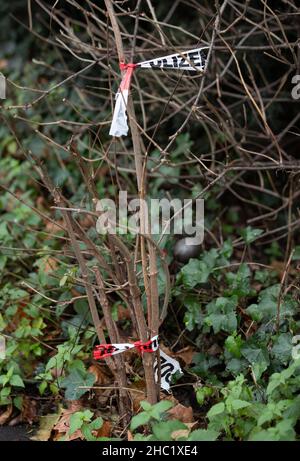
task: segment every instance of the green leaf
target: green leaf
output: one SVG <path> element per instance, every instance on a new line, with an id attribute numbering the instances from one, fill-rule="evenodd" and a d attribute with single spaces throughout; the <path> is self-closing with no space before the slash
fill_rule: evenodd
<path id="1" fill-rule="evenodd" d="M 151 417 L 149 413 L 145 412 L 142 412 L 132 418 L 130 427 L 131 429 L 131 431 L 133 431 L 139 427 L 146 424 L 150 421 Z"/>
<path id="2" fill-rule="evenodd" d="M 47 381 L 44 380 L 40 383 L 39 388 L 40 395 L 43 395 L 48 386 Z"/>
<path id="3" fill-rule="evenodd" d="M 189 263 L 183 267 L 178 275 L 178 280 L 182 281 L 183 285 L 190 288 L 194 288 L 197 284 L 206 283 L 211 272 L 211 270 L 205 262 L 194 259 L 190 259 Z"/>
<path id="4" fill-rule="evenodd" d="M 247 245 L 251 243 L 257 239 L 264 231 L 261 229 L 256 229 L 249 226 L 246 228 L 241 230 L 240 233 L 242 237 Z"/>
<path id="5" fill-rule="evenodd" d="M 196 398 L 199 405 L 203 405 L 206 399 L 207 398 L 213 395 L 214 391 L 213 388 L 205 386 L 197 388 L 196 393 Z"/>
<path id="6" fill-rule="evenodd" d="M 157 440 L 163 441 L 167 441 L 172 440 L 172 433 L 175 431 L 187 429 L 187 426 L 181 422 L 177 420 L 171 420 L 167 421 L 164 421 L 152 424 L 152 429 L 153 433 Z"/>
<path id="7" fill-rule="evenodd" d="M 293 257 L 292 255 L 292 260 L 299 260 L 300 258 L 300 245 L 297 245 L 294 250 Z"/>
<path id="8" fill-rule="evenodd" d="M 225 343 L 225 348 L 236 358 L 240 358 L 241 356 L 241 347 L 243 343 L 241 336 L 230 336 L 226 338 Z"/>
<path id="9" fill-rule="evenodd" d="M 251 406 L 251 403 L 248 402 L 243 400 L 237 399 L 233 399 L 231 403 L 232 409 L 237 411 L 238 410 Z"/>
<path id="10" fill-rule="evenodd" d="M 241 351 L 244 358 L 252 365 L 253 371 L 255 375 L 257 380 L 261 377 L 262 373 L 267 369 L 270 363 L 269 356 L 266 346 L 259 347 L 254 339 L 252 343 L 249 341 L 243 345 Z"/>
<path id="11" fill-rule="evenodd" d="M 143 409 L 143 410 L 148 411 L 150 411 L 152 409 L 152 405 L 149 402 L 145 401 L 141 401 L 140 404 Z"/>
<path id="12" fill-rule="evenodd" d="M 103 423 L 103 418 L 101 417 L 99 417 L 97 418 L 89 424 L 90 429 L 93 430 L 98 430 L 102 427 Z"/>
<path id="13" fill-rule="evenodd" d="M 216 334 L 222 330 L 230 333 L 234 333 L 237 328 L 237 321 L 236 314 L 235 310 L 237 306 L 237 298 L 238 297 L 234 296 L 229 298 L 220 297 L 210 302 L 206 307 L 207 311 L 209 315 L 205 317 L 204 323 L 209 326 L 211 326 Z"/>
<path id="14" fill-rule="evenodd" d="M 275 321 L 277 315 L 278 299 L 280 289 L 280 285 L 276 284 L 261 291 L 259 295 L 258 302 L 257 304 L 253 304 L 246 309 L 247 314 L 250 315 L 253 320 L 258 322 L 263 321 L 269 321 L 271 320 Z M 297 303 L 290 295 L 286 295 L 283 299 L 280 306 L 280 318 L 289 317 L 293 315 L 297 308 Z"/>
<path id="15" fill-rule="evenodd" d="M 226 279 L 228 286 L 224 293 L 225 295 L 230 296 L 236 295 L 239 298 L 255 294 L 255 290 L 251 290 L 250 281 L 251 272 L 247 264 L 241 264 L 237 272 L 235 273 L 229 271 L 226 275 Z"/>
<path id="16" fill-rule="evenodd" d="M 190 441 L 214 441 L 218 438 L 219 434 L 217 431 L 209 429 L 199 429 L 194 431 L 192 431 L 187 440 Z"/>
<path id="17" fill-rule="evenodd" d="M 209 419 L 213 418 L 213 417 L 223 413 L 225 410 L 225 406 L 224 402 L 220 402 L 218 403 L 211 407 L 212 408 L 208 411 L 207 416 Z"/>
<path id="18" fill-rule="evenodd" d="M 152 406 L 151 412 L 150 410 L 151 417 L 157 420 L 160 420 L 161 418 L 161 414 L 165 412 L 174 406 L 173 402 L 172 402 L 168 400 L 163 400 Z"/>
<path id="19" fill-rule="evenodd" d="M 272 355 L 277 359 L 283 364 L 288 364 L 291 359 L 292 355 L 292 347 L 293 349 L 292 341 L 292 335 L 289 333 L 281 333 L 275 340 L 273 344 L 272 351 Z"/>
<path id="20" fill-rule="evenodd" d="M 95 375 L 91 373 L 84 372 L 79 369 L 73 369 L 69 375 L 64 379 L 62 383 L 62 387 L 66 388 L 65 397 L 68 400 L 77 400 L 84 394 L 89 390 L 87 389 L 79 389 L 80 386 L 92 387 L 96 379 Z"/>
<path id="21" fill-rule="evenodd" d="M 84 423 L 81 412 L 77 412 L 73 414 L 72 414 L 70 418 L 70 422 L 69 435 L 71 435 L 77 430 L 81 428 Z"/>
<path id="22" fill-rule="evenodd" d="M 196 326 L 200 326 L 202 324 L 203 320 L 203 315 L 201 311 L 201 307 L 199 303 L 199 299 L 195 298 L 197 297 L 188 296 L 184 299 L 185 308 L 186 306 L 187 310 L 184 316 L 184 322 L 188 331 L 192 331 Z"/>
<path id="23" fill-rule="evenodd" d="M 10 379 L 10 381 L 9 381 L 12 386 L 23 387 L 25 387 L 24 383 L 22 379 L 19 375 L 13 375 Z"/>

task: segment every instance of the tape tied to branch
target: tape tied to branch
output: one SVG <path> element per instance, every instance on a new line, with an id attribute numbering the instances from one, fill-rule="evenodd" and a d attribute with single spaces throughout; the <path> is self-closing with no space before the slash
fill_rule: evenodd
<path id="1" fill-rule="evenodd" d="M 126 110 L 128 99 L 129 90 L 134 69 L 138 66 L 132 63 L 126 64 L 124 63 L 120 63 L 120 69 L 125 72 L 122 79 L 118 92 L 116 95 L 115 107 L 111 126 L 109 135 L 118 137 L 127 135 L 128 131 L 127 117 Z"/>
<path id="2" fill-rule="evenodd" d="M 158 348 L 158 336 L 155 336 L 148 341 L 144 343 L 141 341 L 137 341 L 133 343 L 127 343 L 105 344 L 101 344 L 96 346 L 93 352 L 93 357 L 97 360 L 112 356 L 126 351 L 133 348 L 137 349 L 141 354 L 146 352 L 151 353 L 155 352 Z"/>
<path id="3" fill-rule="evenodd" d="M 154 353 L 159 349 L 158 334 L 146 342 L 138 341 L 131 343 L 100 344 L 96 346 L 93 352 L 93 358 L 96 360 L 100 360 L 135 348 L 140 354 L 149 353 Z M 159 370 L 160 368 L 161 383 L 161 388 L 169 392 L 172 376 L 177 372 L 182 373 L 179 363 L 174 359 L 170 357 L 161 350 L 159 351 L 160 359 L 160 367 L 158 365 L 157 357 L 155 358 L 154 365 L 154 373 L 156 382 L 158 382 Z"/>
<path id="4" fill-rule="evenodd" d="M 118 91 L 116 96 L 114 112 L 109 134 L 116 137 L 126 136 L 128 132 L 127 116 L 126 111 L 130 86 L 134 70 L 137 68 L 152 69 L 156 68 L 169 70 L 171 69 L 187 71 L 204 71 L 206 64 L 206 54 L 204 50 L 209 47 L 203 47 L 166 56 L 138 63 L 120 63 L 119 66 L 121 71 L 125 71 Z"/>

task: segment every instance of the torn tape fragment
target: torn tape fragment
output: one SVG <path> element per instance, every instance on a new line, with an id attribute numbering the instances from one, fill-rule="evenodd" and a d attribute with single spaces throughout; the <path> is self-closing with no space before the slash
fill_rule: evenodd
<path id="1" fill-rule="evenodd" d="M 127 116 L 126 111 L 128 99 L 129 90 L 133 71 L 136 66 L 132 64 L 125 65 L 121 63 L 120 66 L 121 69 L 126 71 L 123 77 L 117 94 L 116 95 L 116 100 L 115 105 L 112 122 L 109 134 L 116 137 L 126 136 L 128 132 Z"/>
<path id="2" fill-rule="evenodd" d="M 170 386 L 172 377 L 176 372 L 183 373 L 179 364 L 176 360 L 169 356 L 160 349 L 160 366 L 161 384 L 161 388 L 165 390 L 170 393 Z M 158 363 L 156 357 L 154 364 L 155 381 L 158 382 Z"/>

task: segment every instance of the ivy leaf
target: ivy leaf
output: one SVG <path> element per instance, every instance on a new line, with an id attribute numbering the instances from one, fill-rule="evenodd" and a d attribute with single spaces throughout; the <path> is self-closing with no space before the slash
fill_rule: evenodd
<path id="1" fill-rule="evenodd" d="M 253 342 L 253 345 L 249 341 L 242 346 L 241 352 L 244 358 L 252 365 L 253 371 L 256 377 L 256 379 L 260 379 L 262 374 L 268 367 L 270 362 L 269 359 L 269 355 L 266 347 L 260 347 Z"/>
<path id="2" fill-rule="evenodd" d="M 184 322 L 188 331 L 192 331 L 197 325 L 201 325 L 203 321 L 203 315 L 201 311 L 201 307 L 198 299 L 194 297 L 188 296 L 184 301 L 185 306 L 187 309 L 184 316 Z"/>
<path id="3" fill-rule="evenodd" d="M 76 412 L 70 416 L 70 422 L 69 435 L 71 435 L 77 430 L 81 428 L 84 423 L 81 412 Z"/>
<path id="4" fill-rule="evenodd" d="M 80 386 L 92 387 L 96 379 L 95 375 L 91 373 L 87 373 L 87 372 L 77 368 L 72 370 L 70 374 L 64 379 L 62 383 L 62 387 L 66 388 L 65 397 L 68 400 L 77 400 L 84 394 L 89 390 L 87 389 L 79 389 Z"/>
<path id="5" fill-rule="evenodd" d="M 243 239 L 247 245 L 251 243 L 257 239 L 263 232 L 263 231 L 264 230 L 260 229 L 253 228 L 249 226 L 246 228 L 241 230 L 240 233 Z"/>
<path id="6" fill-rule="evenodd" d="M 256 322 L 275 320 L 277 314 L 278 298 L 280 289 L 280 285 L 276 284 L 261 291 L 258 299 L 258 303 L 250 305 L 246 310 L 247 314 Z M 292 296 L 286 295 L 283 299 L 280 306 L 280 314 L 281 318 L 288 317 L 293 315 L 297 308 L 297 302 L 290 297 Z"/>
<path id="7" fill-rule="evenodd" d="M 229 288 L 225 290 L 225 294 L 231 296 L 236 294 L 239 298 L 255 294 L 255 291 L 251 289 L 250 280 L 251 272 L 247 264 L 241 264 L 237 273 L 229 272 L 226 274 L 226 278 Z"/>
<path id="8" fill-rule="evenodd" d="M 293 345 L 292 344 L 292 335 L 289 333 L 282 333 L 274 342 L 272 349 L 272 355 L 281 363 L 285 365 L 290 361 L 292 352 Z"/>
<path id="9" fill-rule="evenodd" d="M 241 356 L 241 347 L 243 343 L 241 336 L 236 336 L 230 335 L 232 336 L 228 336 L 225 341 L 225 347 L 229 353 L 230 352 L 235 358 L 240 358 Z"/>
<path id="10" fill-rule="evenodd" d="M 189 263 L 183 267 L 178 275 L 178 281 L 182 281 L 183 285 L 190 288 L 194 288 L 197 284 L 206 283 L 211 272 L 211 270 L 205 262 L 194 259 L 190 259 Z"/>
<path id="11" fill-rule="evenodd" d="M 234 333 L 237 328 L 237 321 L 236 314 L 235 310 L 237 306 L 237 298 L 238 297 L 234 296 L 229 298 L 221 297 L 218 298 L 209 303 L 206 307 L 209 315 L 205 318 L 204 323 L 209 326 L 211 326 L 216 334 L 222 330 L 230 333 Z"/>

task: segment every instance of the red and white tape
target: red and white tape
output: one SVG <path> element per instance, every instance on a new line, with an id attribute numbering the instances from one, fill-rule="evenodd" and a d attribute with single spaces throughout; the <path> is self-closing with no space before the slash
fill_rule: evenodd
<path id="1" fill-rule="evenodd" d="M 96 346 L 93 352 L 93 358 L 96 360 L 101 360 L 114 355 L 125 352 L 134 348 L 138 350 L 141 354 L 146 353 L 153 353 L 157 351 L 159 347 L 158 340 L 158 336 L 156 335 L 146 342 L 138 341 L 131 343 L 100 344 Z M 161 350 L 160 351 L 160 364 L 161 388 L 169 392 L 173 374 L 177 372 L 182 373 L 179 363 L 174 359 L 170 357 Z M 158 374 L 159 366 L 158 368 L 157 358 L 155 358 L 154 365 L 154 371 L 156 382 L 158 381 Z"/>
<path id="2" fill-rule="evenodd" d="M 109 134 L 116 137 L 126 136 L 128 132 L 128 128 L 126 110 L 129 91 L 134 69 L 138 68 L 155 69 L 155 68 L 169 70 L 198 71 L 202 72 L 205 70 L 206 62 L 206 55 L 205 50 L 209 47 L 204 47 L 173 54 L 134 64 L 135 63 L 120 63 L 120 70 L 125 71 L 119 89 L 116 95 L 116 99 L 112 122 Z"/>

